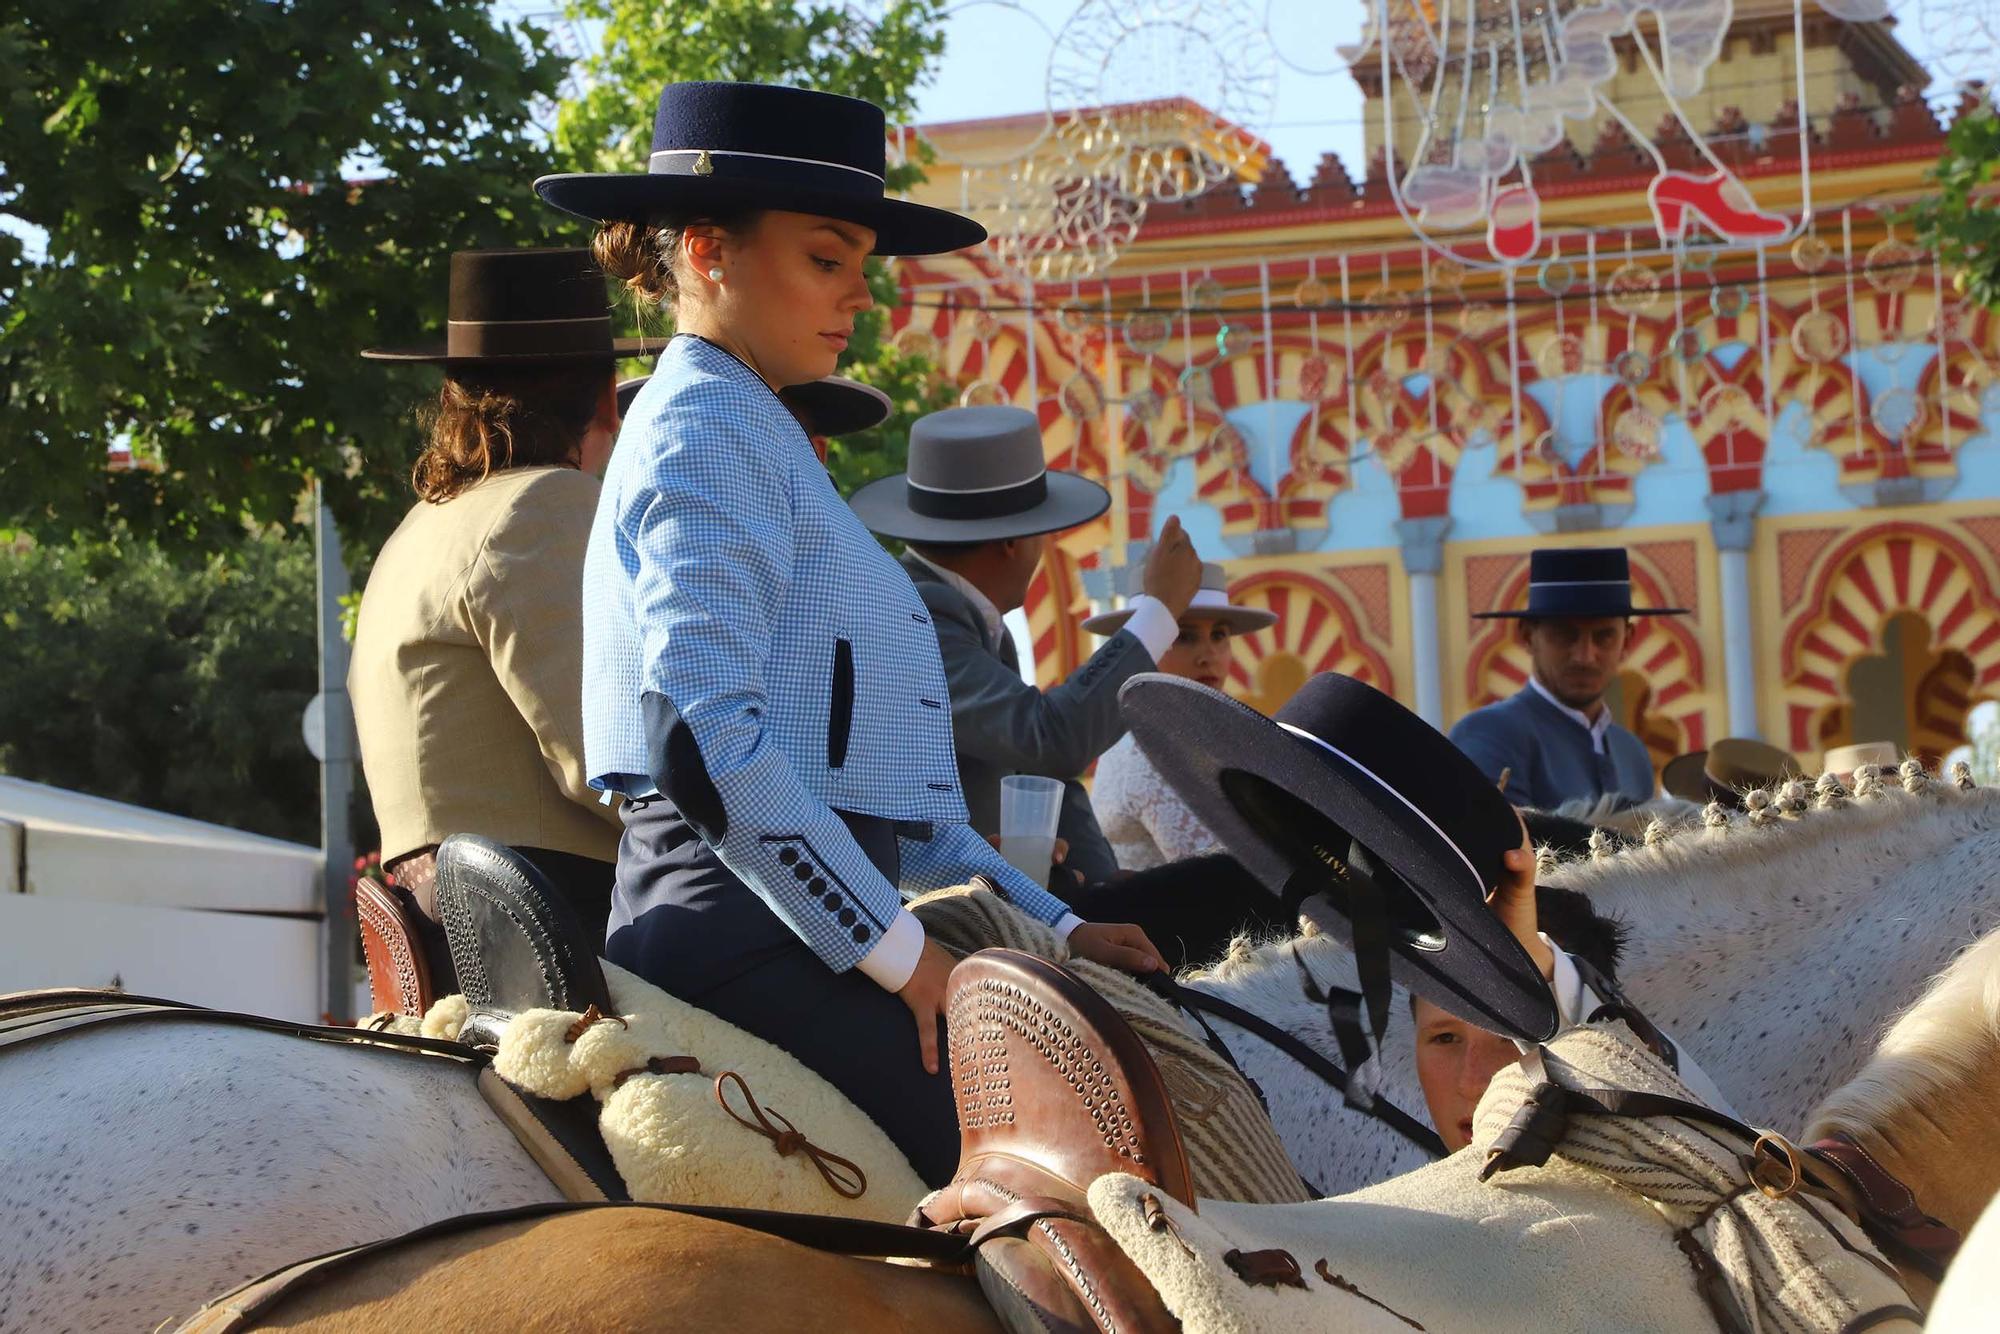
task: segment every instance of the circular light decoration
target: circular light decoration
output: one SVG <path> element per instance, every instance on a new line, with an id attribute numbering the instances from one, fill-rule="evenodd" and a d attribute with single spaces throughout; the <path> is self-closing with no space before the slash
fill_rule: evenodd
<path id="1" fill-rule="evenodd" d="M 1679 262 L 1681 269 L 1685 272 L 1693 274 L 1706 274 L 1712 271 L 1716 260 L 1716 253 L 1713 249 L 1703 246 L 1691 246 L 1680 253 Z"/>
<path id="2" fill-rule="evenodd" d="M 1170 315 L 1150 308 L 1131 311 L 1124 320 L 1123 337 L 1128 347 L 1138 355 L 1149 356 L 1158 352 L 1164 347 L 1172 333 L 1172 321 Z"/>
<path id="3" fill-rule="evenodd" d="M 1307 403 L 1318 403 L 1329 397 L 1334 383 L 1334 363 L 1324 355 L 1315 354 L 1302 358 L 1297 368 L 1297 387 L 1300 398 Z"/>
<path id="4" fill-rule="evenodd" d="M 1906 291 L 1915 283 L 1919 269 L 1925 260 L 1925 255 L 1914 247 L 1893 238 L 1887 238 L 1872 246 L 1864 260 L 1864 270 L 1869 284 L 1882 294 L 1891 295 Z"/>
<path id="5" fill-rule="evenodd" d="M 971 327 L 975 338 L 982 342 L 990 342 L 999 334 L 1004 324 L 997 313 L 982 307 L 973 312 Z"/>
<path id="6" fill-rule="evenodd" d="M 1670 354 L 1685 365 L 1701 362 L 1706 355 L 1706 350 L 1701 334 L 1697 330 L 1683 328 L 1676 331 L 1670 338 L 1668 343 Z"/>
<path id="7" fill-rule="evenodd" d="M 1567 260 L 1555 259 L 1544 262 L 1538 271 L 1537 282 L 1544 293 L 1551 296 L 1563 296 L 1572 289 L 1576 280 L 1576 267 Z"/>
<path id="8" fill-rule="evenodd" d="M 1742 314 L 1748 305 L 1748 292 L 1740 285 L 1722 285 L 1711 289 L 1709 300 L 1712 312 L 1718 319 L 1733 319 Z"/>
<path id="9" fill-rule="evenodd" d="M 1218 327 L 1215 337 L 1216 346 L 1219 357 L 1232 357 L 1248 351 L 1256 345 L 1257 337 L 1249 325 L 1225 323 Z"/>
<path id="10" fill-rule="evenodd" d="M 1650 460 L 1659 457 L 1663 432 L 1663 423 L 1660 417 L 1646 409 L 1633 408 L 1621 413 L 1612 426 L 1611 443 L 1614 449 L 1625 456 L 1637 460 Z"/>
<path id="11" fill-rule="evenodd" d="M 1457 260 L 1449 258 L 1437 258 L 1432 260 L 1429 272 L 1430 283 L 1433 289 L 1456 293 L 1462 290 L 1467 272 L 1466 266 Z"/>
<path id="12" fill-rule="evenodd" d="M 1059 308 L 1059 323 L 1064 331 L 1073 334 L 1081 334 L 1090 327 L 1092 310 L 1088 305 L 1078 300 L 1072 299 L 1063 303 Z"/>
<path id="13" fill-rule="evenodd" d="M 1124 406 L 1126 412 L 1141 424 L 1149 426 L 1159 418 L 1164 410 L 1165 404 L 1160 394 L 1150 387 L 1143 389 L 1125 401 Z"/>
<path id="14" fill-rule="evenodd" d="M 930 330 L 912 325 L 899 331 L 892 341 L 893 348 L 902 356 L 936 361 L 942 352 L 939 341 Z"/>
<path id="15" fill-rule="evenodd" d="M 1189 299 L 1192 310 L 1201 313 L 1211 313 L 1219 310 L 1225 299 L 1224 289 L 1220 283 L 1212 278 L 1203 277 L 1189 286 Z"/>
<path id="16" fill-rule="evenodd" d="M 1814 365 L 1825 365 L 1838 360 L 1848 349 L 1848 331 L 1845 322 L 1832 312 L 1815 309 L 1798 318 L 1790 333 L 1789 340 L 1794 352 L 1801 360 Z"/>
<path id="17" fill-rule="evenodd" d="M 1882 435 L 1892 440 L 1903 441 L 1921 429 L 1927 417 L 1926 405 L 1923 399 L 1907 388 L 1895 387 L 1875 396 L 1870 406 L 1870 420 Z"/>
<path id="18" fill-rule="evenodd" d="M 1381 331 L 1392 331 L 1403 326 L 1411 316 L 1409 295 L 1383 286 L 1377 286 L 1364 295 L 1363 302 L 1367 309 L 1366 323 L 1370 328 Z"/>
<path id="19" fill-rule="evenodd" d="M 1585 367 L 1585 347 L 1582 338 L 1573 333 L 1562 332 L 1548 339 L 1536 353 L 1536 363 L 1544 378 L 1558 378 L 1579 374 Z"/>
<path id="20" fill-rule="evenodd" d="M 1065 414 L 1076 420 L 1093 420 L 1102 413 L 1104 406 L 1102 393 L 1095 378 L 1085 371 L 1077 371 L 1066 379 L 1059 391 L 1059 402 Z"/>
<path id="21" fill-rule="evenodd" d="M 1825 269 L 1833 261 L 1831 247 L 1816 234 L 1809 233 L 1799 237 L 1790 248 L 1794 265 L 1802 271 L 1815 274 Z"/>
<path id="22" fill-rule="evenodd" d="M 1005 405 L 1009 400 L 999 384 L 985 380 L 978 380 L 966 386 L 960 396 L 960 405 L 969 407 Z"/>
<path id="23" fill-rule="evenodd" d="M 1929 336 L 1940 341 L 1968 341 L 1971 327 L 1971 312 L 1964 302 L 1952 301 L 1941 304 L 1934 313 L 1928 329 Z"/>
<path id="24" fill-rule="evenodd" d="M 1455 410 L 1455 424 L 1461 432 L 1461 438 L 1491 425 L 1497 411 L 1483 399 L 1469 398 Z"/>
<path id="25" fill-rule="evenodd" d="M 1660 281 L 1658 275 L 1648 266 L 1635 262 L 1627 262 L 1614 271 L 1606 285 L 1606 301 L 1616 313 L 1631 318 L 1646 314 L 1660 303 Z"/>
<path id="26" fill-rule="evenodd" d="M 1612 370 L 1617 379 L 1629 388 L 1638 388 L 1651 377 L 1653 366 L 1651 358 L 1637 349 L 1628 349 L 1613 359 Z"/>
<path id="27" fill-rule="evenodd" d="M 1212 405 L 1216 402 L 1212 374 L 1206 366 L 1188 366 L 1178 375 L 1177 384 L 1180 393 L 1189 403 L 1199 405 Z"/>
<path id="28" fill-rule="evenodd" d="M 1294 305 L 1300 308 L 1315 308 L 1327 306 L 1332 298 L 1332 291 L 1327 283 L 1317 278 L 1308 278 L 1300 281 L 1295 288 L 1292 297 Z"/>
<path id="29" fill-rule="evenodd" d="M 1489 303 L 1473 302 L 1461 307 L 1458 317 L 1458 325 L 1462 334 L 1471 338 L 1479 338 L 1497 328 L 1501 320 L 1501 313 Z"/>
<path id="30" fill-rule="evenodd" d="M 1081 178 L 1109 177 L 1127 194 L 1157 202 L 1188 198 L 1235 175 L 1261 149 L 1256 130 L 1269 122 L 1276 97 L 1277 57 L 1259 12 L 1245 0 L 1083 0 L 1057 35 L 1046 73 L 1046 102 Z"/>

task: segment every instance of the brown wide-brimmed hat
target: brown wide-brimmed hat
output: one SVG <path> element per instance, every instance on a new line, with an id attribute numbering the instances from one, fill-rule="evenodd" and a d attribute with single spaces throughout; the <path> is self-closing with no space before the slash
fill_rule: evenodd
<path id="1" fill-rule="evenodd" d="M 665 339 L 615 338 L 604 277 L 587 250 L 578 247 L 457 251 L 451 256 L 447 328 L 442 342 L 413 347 L 369 348 L 360 354 L 369 360 L 453 366 L 471 364 L 533 365 L 602 361 L 660 351 Z"/>
<path id="2" fill-rule="evenodd" d="M 1229 601 L 1227 576 L 1221 564 L 1203 563 L 1201 585 L 1183 616 L 1211 618 L 1220 621 L 1235 635 L 1247 634 L 1274 624 L 1279 617 L 1268 610 L 1235 605 Z M 1116 633 L 1132 615 L 1130 606 L 1094 615 L 1081 623 L 1087 633 L 1108 637 Z M 1132 567 L 1130 597 L 1143 592 L 1144 567 L 1136 564 Z"/>
<path id="3" fill-rule="evenodd" d="M 1712 801 L 1739 808 L 1744 790 L 1769 786 L 1802 776 L 1801 767 L 1788 751 L 1751 738 L 1722 738 L 1707 749 L 1689 752 L 1669 761 L 1662 771 L 1662 787 L 1670 795 L 1705 804 Z"/>

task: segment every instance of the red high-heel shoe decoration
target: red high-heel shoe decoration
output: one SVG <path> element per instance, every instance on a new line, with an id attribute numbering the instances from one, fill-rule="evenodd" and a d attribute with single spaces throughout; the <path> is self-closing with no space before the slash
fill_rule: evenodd
<path id="1" fill-rule="evenodd" d="M 1693 214 L 1719 235 L 1734 242 L 1756 242 L 1782 236 L 1791 229 L 1791 219 L 1757 209 L 1740 182 L 1722 170 L 1701 177 L 1684 171 L 1666 171 L 1655 178 L 1648 191 L 1660 238 L 1666 241 L 1678 240 L 1686 233 Z"/>
<path id="2" fill-rule="evenodd" d="M 1530 186 L 1518 185 L 1500 190 L 1493 199 L 1488 221 L 1487 244 L 1490 252 L 1501 261 L 1511 263 L 1524 261 L 1540 247 L 1539 200 Z"/>

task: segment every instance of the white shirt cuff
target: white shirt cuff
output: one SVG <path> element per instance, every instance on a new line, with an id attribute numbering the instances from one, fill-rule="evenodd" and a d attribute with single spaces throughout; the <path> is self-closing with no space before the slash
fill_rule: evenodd
<path id="1" fill-rule="evenodd" d="M 1133 633 L 1146 648 L 1156 665 L 1180 635 L 1178 622 L 1161 601 L 1149 595 L 1140 594 L 1127 603 L 1130 614 L 1123 628 Z"/>
<path id="2" fill-rule="evenodd" d="M 885 991 L 896 992 L 908 982 L 920 960 L 927 938 L 920 922 L 906 910 L 899 910 L 896 917 L 873 948 L 855 966 Z"/>
<path id="3" fill-rule="evenodd" d="M 1584 984 L 1578 971 L 1566 952 L 1544 932 L 1537 933 L 1553 952 L 1553 965 L 1550 985 L 1558 1015 L 1558 1030 L 1575 1026 L 1603 1003 Z M 1515 1040 L 1515 1045 L 1525 1053 L 1533 1050 L 1536 1044 Z"/>
<path id="4" fill-rule="evenodd" d="M 1066 942 L 1071 932 L 1077 927 L 1083 924 L 1083 920 L 1074 914 L 1066 912 L 1055 924 L 1053 929 L 1059 939 Z"/>

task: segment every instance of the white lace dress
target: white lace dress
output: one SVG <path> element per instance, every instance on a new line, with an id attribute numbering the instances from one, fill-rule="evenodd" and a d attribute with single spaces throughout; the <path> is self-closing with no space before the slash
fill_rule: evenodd
<path id="1" fill-rule="evenodd" d="M 1102 755 L 1098 763 L 1092 793 L 1092 807 L 1121 869 L 1144 870 L 1169 861 L 1222 850 L 1219 842 L 1163 780 L 1129 733 Z"/>

